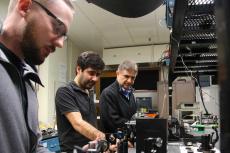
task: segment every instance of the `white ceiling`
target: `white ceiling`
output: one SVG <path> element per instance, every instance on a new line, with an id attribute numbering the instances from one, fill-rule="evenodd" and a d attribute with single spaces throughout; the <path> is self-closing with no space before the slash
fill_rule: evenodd
<path id="1" fill-rule="evenodd" d="M 73 26 L 72 24 L 69 34 L 69 36 L 78 47 L 81 51 L 90 50 L 97 51 L 101 51 L 105 48 L 119 47 L 155 44 L 169 43 L 169 30 L 166 26 L 165 21 L 165 5 L 160 6 L 159 8 L 149 14 L 142 17 L 136 18 L 128 18 L 120 17 L 109 12 L 91 3 L 89 3 L 84 0 L 75 0 L 74 2 L 76 10 Z"/>
<path id="2" fill-rule="evenodd" d="M 103 48 L 123 47 L 128 46 L 138 46 L 143 45 L 156 44 L 169 43 L 169 31 L 165 23 L 165 5 L 160 6 L 159 8 L 149 14 L 142 17 L 136 18 L 126 18 L 115 15 L 91 3 L 89 3 L 85 0 L 73 0 L 76 10 L 75 17 L 73 23 L 69 32 L 69 37 L 76 45 L 81 51 L 91 50 L 95 51 L 102 52 Z M 1 0 L 0 19 L 5 15 L 9 1 L 7 0 Z"/>

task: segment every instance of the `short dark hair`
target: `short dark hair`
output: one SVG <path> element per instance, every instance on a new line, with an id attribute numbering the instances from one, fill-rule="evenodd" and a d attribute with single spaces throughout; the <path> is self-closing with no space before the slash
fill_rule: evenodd
<path id="1" fill-rule="evenodd" d="M 104 62 L 103 61 L 99 55 L 99 54 L 96 53 L 91 51 L 87 51 L 82 53 L 81 53 L 78 58 L 77 61 L 76 67 L 77 66 L 79 66 L 82 70 L 82 71 L 89 67 L 96 70 L 103 70 L 105 66 Z"/>

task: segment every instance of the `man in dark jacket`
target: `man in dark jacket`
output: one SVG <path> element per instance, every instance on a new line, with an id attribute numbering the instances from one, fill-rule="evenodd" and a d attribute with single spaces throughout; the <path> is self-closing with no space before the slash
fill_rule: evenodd
<path id="1" fill-rule="evenodd" d="M 0 119 L 0 153 L 45 153 L 50 152 L 39 144 L 41 137 L 38 126 L 38 104 L 36 94 L 33 85 L 35 83 L 41 84 L 39 77 L 32 67 L 25 62 L 26 61 L 33 65 L 38 65 L 44 62 L 45 58 L 51 53 L 54 52 L 56 47 L 61 47 L 63 46 L 65 34 L 68 30 L 69 26 L 72 21 L 74 11 L 71 3 L 67 0 L 48 0 L 44 1 L 38 0 L 10 0 L 8 14 L 1 29 L 0 40 Z"/>
<path id="2" fill-rule="evenodd" d="M 132 116 L 136 113 L 137 106 L 136 105 L 135 98 L 134 98 L 132 85 L 133 85 L 138 72 L 138 69 L 137 64 L 131 61 L 126 60 L 119 65 L 117 71 L 116 70 L 117 77 L 116 81 L 102 91 L 99 102 L 100 104 L 100 116 L 101 124 L 105 133 L 116 133 L 118 128 L 122 128 L 124 127 L 126 122 L 130 120 Z"/>

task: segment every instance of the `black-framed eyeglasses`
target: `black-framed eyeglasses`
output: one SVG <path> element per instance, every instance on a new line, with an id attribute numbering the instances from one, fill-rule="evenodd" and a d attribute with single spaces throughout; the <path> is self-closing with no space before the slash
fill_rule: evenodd
<path id="1" fill-rule="evenodd" d="M 63 37 L 65 41 L 65 39 L 67 39 L 66 31 L 66 27 L 64 23 L 56 16 L 44 6 L 40 3 L 34 0 L 31 1 L 33 2 L 40 6 L 47 14 L 48 15 L 53 18 L 56 22 L 56 26 L 55 24 L 53 27 L 55 34 L 59 35 L 57 36 L 59 37 Z"/>

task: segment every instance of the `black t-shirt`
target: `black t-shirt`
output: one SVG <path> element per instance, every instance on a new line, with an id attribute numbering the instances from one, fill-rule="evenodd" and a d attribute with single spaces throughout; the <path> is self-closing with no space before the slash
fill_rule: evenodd
<path id="1" fill-rule="evenodd" d="M 71 124 L 65 116 L 65 113 L 70 112 L 80 112 L 84 120 L 94 126 L 96 126 L 96 114 L 95 105 L 93 101 L 88 95 L 87 93 L 78 87 L 74 81 L 73 81 L 69 83 L 64 87 L 60 87 L 57 91 L 55 100 L 56 106 L 57 125 L 61 149 L 63 151 L 72 151 L 74 147 L 75 146 L 79 146 L 81 147 L 88 143 L 90 140 L 76 131 L 74 129 Z"/>

